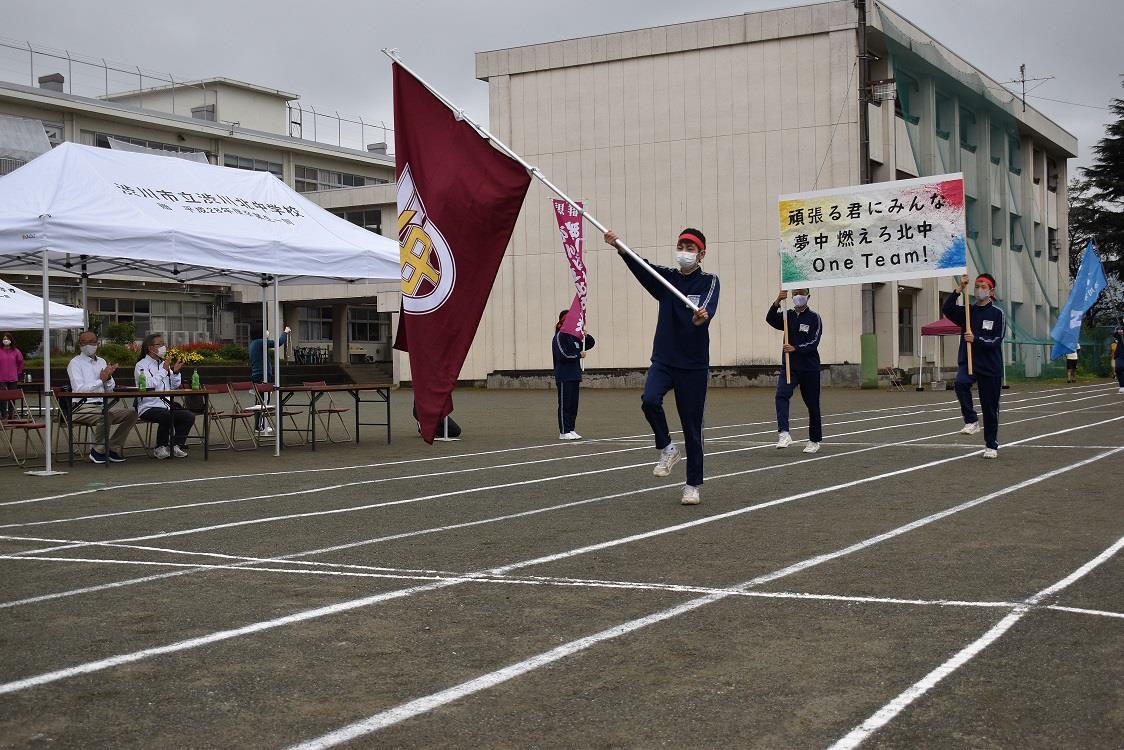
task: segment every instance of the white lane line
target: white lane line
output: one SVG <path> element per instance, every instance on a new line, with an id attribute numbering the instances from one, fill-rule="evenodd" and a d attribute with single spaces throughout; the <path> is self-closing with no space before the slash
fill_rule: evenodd
<path id="1" fill-rule="evenodd" d="M 1056 605 L 1051 605 L 1044 608 L 1047 609 L 1072 613 L 1092 615 L 1114 618 L 1124 619 L 1124 613 L 1113 612 L 1083 608 L 1079 608 Z"/>
<path id="2" fill-rule="evenodd" d="M 195 534 L 257 524 L 350 513 L 496 490 L 621 471 L 649 466 L 651 461 L 550 476 L 520 481 L 455 490 L 423 496 L 315 511 L 277 515 L 145 535 L 107 540 L 113 542 L 133 542 Z M 253 499 L 262 499 L 319 493 L 350 486 L 371 484 L 383 480 L 365 480 L 351 483 L 259 496 Z M 894 430 L 946 421 L 957 417 L 945 417 L 932 420 L 901 424 L 895 424 L 843 433 L 839 433 L 838 437 L 888 430 Z M 30 555 L 54 552 L 84 544 L 19 551 L 13 554 Z M 1086 409 L 1077 409 L 1064 412 L 1008 422 L 1008 426 L 1019 423 L 1079 412 Z M 714 456 L 769 448 L 768 445 L 712 452 L 707 455 Z M 1099 394 L 1058 403 L 1073 403 L 1102 398 Z M 34 526 L 63 521 L 28 522 L 8 526 Z M 1018 411 L 1027 407 L 1016 407 L 1005 411 Z M 111 512 L 100 517 L 119 515 Z M 905 440 L 898 444 L 906 444 L 913 441 Z M 120 514 L 131 514 L 137 511 L 128 511 Z M 1017 445 L 1021 440 L 1007 445 Z"/>
<path id="3" fill-rule="evenodd" d="M 97 660 L 1 684 L 0 695 L 19 691 L 80 675 L 91 673 L 169 653 L 174 653 L 340 613 L 455 585 L 454 581 L 437 581 L 302 611 L 278 618 L 262 621 L 169 644 Z M 803 493 L 779 500 L 649 532 L 553 555 L 536 558 L 480 571 L 481 575 L 502 575 L 511 571 L 610 547 L 660 535 L 746 513 L 757 509 L 874 482 L 965 458 L 958 456 Z M 1107 451 L 1097 456 L 1045 474 L 985 498 L 991 498 L 1106 457 L 1124 449 Z M 1043 438 L 1120 420 L 1124 416 L 1029 438 L 1024 441 Z M 805 568 L 794 565 L 783 569 L 783 574 L 755 579 L 738 588 L 747 588 Z M 841 553 L 817 556 L 806 568 L 862 548 L 852 544 Z M 872 544 L 898 535 L 892 531 L 873 538 Z M 708 603 L 722 599 L 725 595 L 712 595 L 696 601 Z M 950 515 L 952 511 L 946 510 L 928 517 L 934 520 Z M 962 509 L 987 501 L 980 500 L 956 506 Z M 919 521 L 901 529 L 918 528 Z"/>
<path id="4" fill-rule="evenodd" d="M 383 468 L 408 464 L 452 460 L 531 450 L 567 448 L 571 446 L 555 442 L 550 443 L 474 452 L 335 467 L 325 467 L 186 478 L 103 486 L 57 494 L 0 503 L 0 507 L 57 500 L 103 492 L 137 488 L 254 478 Z M 935 411 L 958 406 L 956 400 L 927 402 L 875 409 L 859 410 L 824 415 L 824 418 L 896 411 L 906 409 L 931 408 Z M 1074 389 L 1050 389 L 1028 392 L 1035 395 L 1007 402 L 1014 403 L 1046 399 L 1056 392 L 1075 393 L 1091 392 L 1103 388 L 1099 386 L 1084 386 Z M 753 422 L 705 427 L 706 431 L 712 430 L 733 429 L 751 426 L 775 424 L 773 419 Z M 602 438 L 597 441 L 630 440 L 643 438 L 647 442 L 651 440 L 650 435 L 632 435 L 615 438 Z M 807 417 L 792 417 L 793 422 L 807 421 Z M 682 430 L 673 430 L 671 434 L 681 434 Z"/>
<path id="5" fill-rule="evenodd" d="M 977 655 L 1007 632 L 1037 604 L 1047 597 L 1059 592 L 1084 576 L 1109 559 L 1124 547 L 1124 536 L 1111 546 L 1069 575 L 1018 604 L 1012 611 L 982 635 L 897 696 L 862 723 L 831 746 L 831 750 L 848 750 L 856 747 L 900 714 L 903 710 Z"/>
<path id="6" fill-rule="evenodd" d="M 645 446 L 580 454 L 570 454 L 533 460 L 418 474 L 372 479 L 279 493 L 180 504 L 26 522 L 0 524 L 0 529 L 16 528 L 90 520 L 113 517 L 178 510 L 288 497 L 296 495 L 327 492 L 349 487 L 463 474 L 585 458 L 592 458 L 636 451 L 648 446 L 652 440 L 648 438 L 643 441 Z M 836 427 L 842 425 L 919 415 L 939 413 L 952 410 L 944 407 L 935 409 L 918 409 L 914 411 L 829 423 L 824 427 Z M 775 430 L 763 430 L 755 432 L 737 434 L 721 438 L 708 438 L 706 442 L 717 442 L 756 435 L 775 434 Z M 755 445 L 773 445 L 775 441 L 758 441 Z M 849 432 L 841 435 L 859 434 L 863 432 Z M 1092 399 L 1103 397 L 1099 395 L 1085 397 Z M 922 422 L 903 425 L 908 426 L 927 423 Z M 893 429 L 896 425 L 888 425 L 885 429 Z M 1058 404 L 1071 403 L 1073 401 L 1062 401 Z M 618 442 L 615 438 L 604 442 Z"/>
<path id="7" fill-rule="evenodd" d="M 716 593 L 700 597 L 681 604 L 613 627 L 571 642 L 444 690 L 404 703 L 311 740 L 292 746 L 291 750 L 323 750 L 378 731 L 392 725 L 479 692 L 486 690 L 601 643 L 725 599 L 730 594 Z M 745 582 L 733 589 L 743 590 L 787 576 L 864 549 L 995 498 L 1018 490 L 1110 456 L 1124 449 L 1122 447 L 1046 473 L 905 525 L 827 554 L 819 555 Z M 1058 589 L 1057 584 L 1039 595 Z M 1108 559 L 1105 552 L 1097 560 Z M 1124 537 L 1114 547 L 1124 544 Z M 1065 580 L 1076 579 L 1072 575 Z"/>
<path id="8" fill-rule="evenodd" d="M 661 485 L 575 501 L 568 503 L 466 522 L 362 540 L 268 558 L 254 558 L 245 565 L 251 565 L 260 562 L 270 563 L 290 561 L 301 557 L 326 554 L 379 543 L 509 520 L 602 501 L 667 489 L 677 488 L 677 485 Z M 206 570 L 198 568 L 158 574 L 38 596 L 5 603 L 5 608 L 91 593 L 124 586 L 143 584 Z M 776 469 L 786 469 L 796 465 L 846 456 L 879 449 L 875 446 L 837 454 L 820 455 L 813 459 L 804 459 L 766 467 L 759 467 L 721 476 L 738 476 Z M 76 542 L 57 547 L 48 548 L 38 552 L 58 551 L 86 546 L 110 546 L 120 542 Z M 916 443 L 941 435 L 916 438 L 902 443 Z M 1018 420 L 1007 424 L 1038 420 L 1044 417 L 1034 417 L 1026 420 Z M 1088 409 L 1079 409 L 1072 412 L 1080 412 Z M 1018 443 L 1039 438 L 1029 438 Z"/>
<path id="9" fill-rule="evenodd" d="M 741 590 L 699 585 L 589 579 L 549 576 L 491 576 L 434 570 L 380 568 L 372 566 L 340 565 L 345 568 L 370 568 L 373 572 L 333 569 L 330 563 L 320 563 L 321 568 L 274 568 L 159 561 L 101 558 L 41 557 L 29 558 L 0 554 L 0 559 L 24 562 L 39 561 L 87 564 L 150 566 L 167 566 L 198 569 L 290 575 L 367 578 L 395 580 L 442 580 L 463 583 L 582 588 L 705 594 L 725 594 L 750 598 L 781 599 L 868 604 L 884 604 L 947 608 L 1011 608 L 1019 606 L 1020 602 L 928 599 L 831 594 L 811 592 Z M 1124 619 L 1124 613 L 1051 605 L 1039 609 L 1104 617 Z M 0 603 L 0 608 L 11 606 Z"/>

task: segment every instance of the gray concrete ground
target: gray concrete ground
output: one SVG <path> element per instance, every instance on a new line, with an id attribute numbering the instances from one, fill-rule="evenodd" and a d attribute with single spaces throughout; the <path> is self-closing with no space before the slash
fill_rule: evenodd
<path id="1" fill-rule="evenodd" d="M 265 450 L 159 462 L 139 457 L 108 469 L 87 464 L 47 480 L 0 468 L 0 747 L 264 747 L 494 748 L 1117 747 L 1124 745 L 1124 467 L 1124 397 L 1105 382 L 1004 391 L 998 461 L 981 459 L 982 435 L 958 436 L 961 420 L 952 393 L 824 391 L 826 443 L 818 455 L 776 449 L 771 390 L 713 389 L 709 395 L 703 505 L 679 506 L 684 464 L 665 480 L 651 476 L 654 452 L 635 391 L 583 391 L 577 442 L 558 442 L 553 391 L 458 391 L 454 401 L 465 439 L 426 447 L 415 434 L 408 391 L 393 394 L 393 443 L 377 428 L 364 429 L 363 443 L 288 449 L 279 460 Z M 804 406 L 794 402 L 794 438 L 806 438 Z"/>

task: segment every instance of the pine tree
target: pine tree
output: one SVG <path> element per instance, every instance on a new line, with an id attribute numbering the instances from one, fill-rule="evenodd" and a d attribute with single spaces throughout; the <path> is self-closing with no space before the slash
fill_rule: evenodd
<path id="1" fill-rule="evenodd" d="M 1109 105 L 1116 119 L 1107 126 L 1105 135 L 1093 149 L 1095 156 L 1094 162 L 1090 167 L 1082 168 L 1082 178 L 1072 180 L 1069 187 L 1069 213 L 1070 275 L 1075 278 L 1080 263 L 1081 255 L 1088 240 L 1093 240 L 1109 280 L 1110 287 L 1119 290 L 1124 282 L 1124 99 L 1116 98 Z M 1105 324 L 1118 321 L 1124 312 L 1120 309 L 1118 295 L 1104 294 L 1086 317 L 1087 325 Z"/>

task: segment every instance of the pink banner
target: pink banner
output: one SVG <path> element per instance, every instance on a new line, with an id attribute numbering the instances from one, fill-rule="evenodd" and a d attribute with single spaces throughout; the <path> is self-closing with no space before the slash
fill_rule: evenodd
<path id="1" fill-rule="evenodd" d="M 553 199 L 554 212 L 559 228 L 564 249 L 570 268 L 576 291 L 572 304 L 560 330 L 583 340 L 585 331 L 587 298 L 587 280 L 586 269 L 583 258 L 583 219 L 578 209 L 564 201 L 559 199 Z M 584 206 L 579 201 L 577 206 Z"/>

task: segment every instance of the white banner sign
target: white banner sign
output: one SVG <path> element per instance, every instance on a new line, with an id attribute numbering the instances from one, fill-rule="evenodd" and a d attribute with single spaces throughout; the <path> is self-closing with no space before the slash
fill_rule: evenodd
<path id="1" fill-rule="evenodd" d="M 783 289 L 806 288 L 966 274 L 966 243 L 963 178 L 960 173 L 779 196 L 778 210 L 780 227 L 781 285 Z"/>

